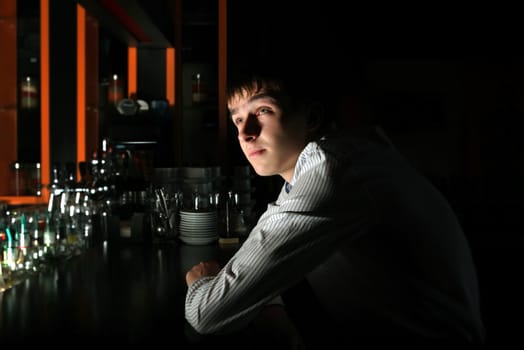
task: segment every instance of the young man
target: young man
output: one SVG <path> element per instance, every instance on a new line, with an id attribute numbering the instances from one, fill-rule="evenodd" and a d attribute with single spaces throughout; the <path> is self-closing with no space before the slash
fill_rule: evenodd
<path id="1" fill-rule="evenodd" d="M 330 105 L 323 104 L 314 88 L 318 83 L 307 84 L 306 76 L 286 76 L 289 71 L 273 69 L 270 74 L 261 70 L 229 80 L 228 105 L 242 151 L 258 175 L 265 176 L 279 175 L 286 181 L 276 201 L 269 204 L 243 245 L 223 267 L 211 262 L 200 263 L 187 272 L 186 320 L 198 332 L 204 334 L 221 334 L 247 329 L 274 304 L 280 304 L 293 321 L 306 347 L 373 345 L 384 342 L 419 346 L 482 345 L 484 338 L 476 271 L 470 250 L 458 220 L 443 196 L 411 167 L 377 128 L 347 131 L 334 129 L 330 123 L 323 123 L 323 114 Z"/>

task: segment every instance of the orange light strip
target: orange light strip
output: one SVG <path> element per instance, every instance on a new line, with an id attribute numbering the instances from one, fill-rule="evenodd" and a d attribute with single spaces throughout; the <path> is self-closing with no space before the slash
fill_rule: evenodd
<path id="1" fill-rule="evenodd" d="M 174 106 L 175 102 L 175 48 L 167 48 L 166 51 L 166 98 L 170 106 Z"/>
<path id="2" fill-rule="evenodd" d="M 86 160 L 86 153 L 85 149 L 86 145 L 86 58 L 85 54 L 86 36 L 86 15 L 85 10 L 82 6 L 77 4 L 76 10 L 77 14 L 77 139 L 76 149 L 77 153 L 77 164 Z M 77 167 L 77 179 L 81 178 L 79 167 Z"/>
<path id="3" fill-rule="evenodd" d="M 41 107 L 41 165 L 42 201 L 47 201 L 49 196 L 50 172 L 50 103 L 49 88 L 50 84 L 49 63 L 49 0 L 40 0 L 40 73 L 41 79 L 40 95 L 41 99 L 40 103 Z"/>
<path id="4" fill-rule="evenodd" d="M 137 94 L 137 47 L 128 47 L 128 93 L 127 97 L 130 97 Z"/>

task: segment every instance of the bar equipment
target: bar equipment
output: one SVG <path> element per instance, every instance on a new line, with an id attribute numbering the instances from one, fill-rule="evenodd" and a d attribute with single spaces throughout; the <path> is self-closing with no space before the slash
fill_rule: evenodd
<path id="1" fill-rule="evenodd" d="M 103 241 L 107 239 L 119 242 L 141 242 L 150 239 L 150 229 L 148 214 L 148 191 L 151 181 L 155 141 L 145 141 L 113 142 L 108 139 L 103 139 L 100 151 L 94 153 L 90 166 L 90 179 L 88 183 L 90 197 L 99 204 L 99 210 L 96 228 Z"/>

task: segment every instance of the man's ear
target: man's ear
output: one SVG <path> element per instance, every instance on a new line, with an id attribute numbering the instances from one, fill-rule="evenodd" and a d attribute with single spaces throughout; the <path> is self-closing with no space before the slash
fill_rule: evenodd
<path id="1" fill-rule="evenodd" d="M 322 123 L 325 117 L 325 110 L 322 104 L 318 102 L 309 105 L 307 111 L 307 127 L 309 132 L 313 133 L 318 130 Z"/>

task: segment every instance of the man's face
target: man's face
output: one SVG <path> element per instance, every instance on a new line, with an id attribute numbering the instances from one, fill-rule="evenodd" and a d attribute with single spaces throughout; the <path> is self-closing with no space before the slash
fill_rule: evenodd
<path id="1" fill-rule="evenodd" d="M 263 92 L 249 93 L 244 91 L 244 94 L 238 94 L 229 99 L 229 109 L 233 123 L 237 127 L 240 146 L 246 157 L 257 173 L 262 176 L 281 175 L 288 183 L 292 178 L 296 162 L 300 153 L 307 144 L 307 135 L 306 118 L 293 112 L 288 112 L 288 108 L 284 108 L 282 103 L 274 97 Z"/>

